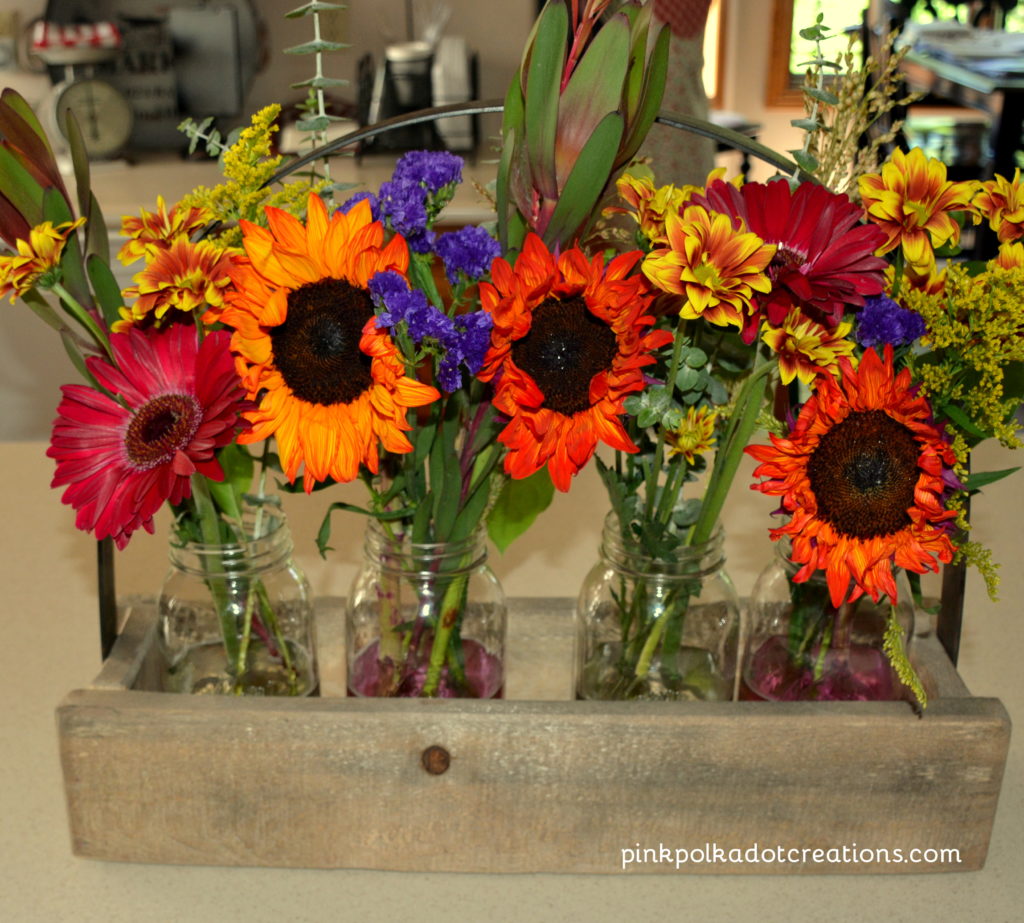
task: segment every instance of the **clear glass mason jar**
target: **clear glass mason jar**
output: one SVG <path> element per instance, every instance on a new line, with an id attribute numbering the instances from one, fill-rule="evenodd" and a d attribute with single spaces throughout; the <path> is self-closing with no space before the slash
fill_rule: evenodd
<path id="1" fill-rule="evenodd" d="M 774 561 L 757 577 L 750 600 L 750 625 L 744 658 L 743 698 L 777 701 L 814 700 L 832 701 L 853 700 L 884 701 L 911 697 L 889 662 L 883 647 L 891 606 L 887 596 L 875 604 L 868 595 L 834 608 L 823 572 L 816 572 L 806 583 L 793 582 L 799 566 L 789 560 L 789 542 L 779 541 Z M 914 635 L 914 602 L 906 571 L 895 569 L 898 600 L 895 610 L 905 648 L 909 653 Z"/>
<path id="2" fill-rule="evenodd" d="M 364 563 L 355 578 L 347 605 L 346 639 L 349 693 L 356 696 L 494 698 L 503 696 L 507 611 L 505 593 L 487 563 L 486 532 L 481 528 L 462 541 L 422 544 L 371 519 L 365 532 Z"/>
<path id="3" fill-rule="evenodd" d="M 724 534 L 719 524 L 708 543 L 681 547 L 670 560 L 653 558 L 624 542 L 617 517 L 612 513 L 605 519 L 599 561 L 584 580 L 577 603 L 577 695 L 584 699 L 730 700 L 737 694 L 737 668 L 741 611 L 739 599 L 725 568 Z"/>
<path id="4" fill-rule="evenodd" d="M 170 540 L 170 569 L 160 594 L 158 643 L 165 661 L 164 687 L 168 692 L 303 696 L 317 688 L 314 618 L 310 589 L 305 577 L 292 558 L 293 542 L 282 511 L 265 503 L 244 509 L 242 533 L 236 543 L 210 544 Z"/>

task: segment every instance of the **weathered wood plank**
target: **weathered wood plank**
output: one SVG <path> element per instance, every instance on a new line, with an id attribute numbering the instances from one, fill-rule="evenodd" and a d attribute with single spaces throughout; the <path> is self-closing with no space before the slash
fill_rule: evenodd
<path id="1" fill-rule="evenodd" d="M 892 849 L 953 848 L 960 857 L 922 865 L 877 862 L 690 863 L 687 872 L 912 872 L 979 868 L 984 862 L 1008 747 L 1009 719 L 998 700 L 943 693 L 941 672 L 928 680 L 937 696 L 921 719 L 902 703 L 604 703 L 565 701 L 354 700 L 334 696 L 296 700 L 180 696 L 110 687 L 73 691 L 57 712 L 74 851 L 93 858 L 174 863 L 500 872 L 550 871 L 612 873 L 621 869 L 624 848 L 701 850 L 709 843 L 725 850 L 751 847 Z M 523 633 L 542 646 L 571 637 L 570 602 L 531 600 L 532 617 L 516 609 Z M 448 771 L 433 776 L 423 768 L 423 752 L 434 745 L 451 755 Z M 633 872 L 676 872 L 674 861 L 632 865 Z M 533 663 L 527 647 L 509 673 Z M 548 689 L 552 696 L 566 692 L 562 675 Z"/>

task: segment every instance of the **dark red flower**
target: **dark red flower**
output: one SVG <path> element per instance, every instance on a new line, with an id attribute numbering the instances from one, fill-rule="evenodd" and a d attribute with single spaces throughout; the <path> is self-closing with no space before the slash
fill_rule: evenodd
<path id="1" fill-rule="evenodd" d="M 778 249 L 766 271 L 773 285 L 769 293 L 758 296 L 759 313 L 747 319 L 743 338 L 749 342 L 755 337 L 763 315 L 772 326 L 781 326 L 792 308 L 797 307 L 809 318 L 834 328 L 841 320 L 848 306 L 863 306 L 864 297 L 883 292 L 886 262 L 873 254 L 885 241 L 885 234 L 874 225 L 862 223 L 863 211 L 847 197 L 811 183 L 802 183 L 793 189 L 785 178 L 763 183 L 745 183 L 740 189 L 719 179 L 709 184 L 704 197 L 694 197 L 695 203 L 704 199 L 713 210 L 743 219 L 748 229 Z"/>

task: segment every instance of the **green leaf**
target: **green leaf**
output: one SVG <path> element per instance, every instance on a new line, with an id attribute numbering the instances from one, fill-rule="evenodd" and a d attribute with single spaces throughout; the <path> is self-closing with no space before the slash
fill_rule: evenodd
<path id="1" fill-rule="evenodd" d="M 120 317 L 119 310 L 123 305 L 123 300 L 118 282 L 106 261 L 93 253 L 86 259 L 86 270 L 97 302 L 101 310 L 104 321 L 108 329 Z"/>
<path id="2" fill-rule="evenodd" d="M 312 0 L 312 1 L 286 13 L 285 18 L 293 19 L 325 11 L 342 10 L 348 8 L 344 5 L 325 2 L 322 0 Z"/>
<path id="3" fill-rule="evenodd" d="M 819 164 L 818 160 L 812 155 L 802 150 L 794 150 L 790 152 L 797 164 L 805 173 L 812 174 L 818 168 Z"/>
<path id="4" fill-rule="evenodd" d="M 383 521 L 397 521 L 407 517 L 414 511 L 409 508 L 385 511 L 374 511 L 349 503 L 341 501 L 334 501 L 326 511 L 316 538 L 316 545 L 321 556 L 326 558 L 326 553 L 332 549 L 329 544 L 331 533 L 331 515 L 338 510 L 353 512 Z"/>
<path id="5" fill-rule="evenodd" d="M 575 159 L 606 114 L 619 110 L 626 76 L 629 56 L 629 26 L 625 16 L 615 16 L 600 29 L 576 66 L 558 104 L 558 123 L 556 139 L 555 169 L 559 188 L 563 187 L 575 163 Z"/>
<path id="6" fill-rule="evenodd" d="M 489 514 L 487 522 L 488 535 L 500 552 L 504 552 L 511 544 L 531 526 L 539 514 L 549 506 L 554 496 L 554 488 L 546 466 L 529 477 L 517 480 L 511 478 L 506 481 L 495 505 Z"/>
<path id="7" fill-rule="evenodd" d="M 549 247 L 559 243 L 568 247 L 591 215 L 611 173 L 624 127 L 622 116 L 615 111 L 605 116 L 594 131 L 581 152 L 567 181 L 560 194 L 559 200 L 543 236 Z"/>
<path id="8" fill-rule="evenodd" d="M 77 118 L 70 108 L 58 115 L 62 123 L 62 129 L 66 137 L 72 162 L 80 214 L 88 216 L 91 192 L 91 185 L 89 165 L 89 157 Z"/>
<path id="9" fill-rule="evenodd" d="M 973 472 L 964 480 L 964 485 L 969 491 L 974 492 L 979 490 L 984 487 L 996 482 L 1020 470 L 1020 466 L 995 471 L 981 472 Z"/>
<path id="10" fill-rule="evenodd" d="M 0 144 L 0 191 L 23 217 L 31 228 L 42 222 L 43 187 L 39 183 L 12 153 L 8 147 Z"/>
<path id="11" fill-rule="evenodd" d="M 804 93 L 809 97 L 827 105 L 834 106 L 838 105 L 839 101 L 838 97 L 833 93 L 827 90 L 815 87 L 804 87 Z"/>
<path id="12" fill-rule="evenodd" d="M 982 439 L 988 438 L 990 434 L 981 429 L 969 418 L 964 410 L 958 406 L 953 404 L 944 404 L 939 409 L 940 413 L 950 420 L 953 424 L 968 434 L 977 438 Z"/>
<path id="13" fill-rule="evenodd" d="M 706 353 L 701 349 L 697 347 L 691 347 L 686 350 L 682 356 L 682 361 L 689 367 L 693 369 L 702 369 L 707 365 L 708 357 Z"/>
<path id="14" fill-rule="evenodd" d="M 342 50 L 349 47 L 347 44 L 320 39 L 283 49 L 284 54 L 298 55 L 328 52 Z"/>
<path id="15" fill-rule="evenodd" d="M 679 371 L 676 376 L 675 383 L 677 388 L 682 392 L 690 391 L 698 387 L 700 383 L 700 370 L 684 365 Z"/>
<path id="16" fill-rule="evenodd" d="M 337 117 L 325 115 L 305 119 L 301 119 L 296 122 L 296 128 L 301 131 L 323 131 L 327 129 L 333 120 L 338 120 Z"/>
<path id="17" fill-rule="evenodd" d="M 86 213 L 88 219 L 85 226 L 86 238 L 86 256 L 96 256 L 109 265 L 110 257 L 109 239 L 105 222 L 97 199 L 94 194 L 90 192 L 88 209 Z"/>
<path id="18" fill-rule="evenodd" d="M 512 245 L 509 240 L 508 224 L 513 208 L 511 193 L 511 171 L 514 154 L 522 140 L 524 112 L 524 106 L 518 73 L 510 84 L 504 102 L 502 128 L 502 145 L 495 184 L 496 213 L 498 217 L 499 241 L 503 253 L 521 247 L 522 237 Z"/>
<path id="19" fill-rule="evenodd" d="M 555 199 L 559 194 L 555 174 L 555 147 L 557 136 L 561 76 L 564 68 L 569 23 L 566 7 L 562 0 L 550 0 L 539 17 L 536 34 L 527 63 L 524 107 L 526 148 L 533 183 L 544 198 Z"/>
<path id="20" fill-rule="evenodd" d="M 347 80 L 319 76 L 310 79 L 290 84 L 290 87 L 296 89 L 306 88 L 319 89 L 326 89 L 347 86 L 350 82 Z"/>
<path id="21" fill-rule="evenodd" d="M 645 61 L 644 55 L 646 51 L 648 36 L 646 26 L 636 38 L 634 56 L 630 66 L 630 75 L 627 79 L 626 100 L 627 136 L 619 146 L 619 153 L 613 168 L 617 170 L 631 160 L 646 137 L 658 114 L 662 104 L 668 67 L 669 49 L 671 34 L 668 26 L 661 26 L 650 55 Z M 642 74 L 642 84 L 638 103 L 634 103 L 634 83 L 636 70 Z M 636 26 L 642 27 L 639 19 Z"/>
<path id="22" fill-rule="evenodd" d="M 792 119 L 790 124 L 795 127 L 799 128 L 806 131 L 813 131 L 817 130 L 823 126 L 821 122 L 817 120 L 808 118 Z"/>
<path id="23" fill-rule="evenodd" d="M 81 352 L 75 339 L 71 334 L 69 330 L 65 329 L 61 333 L 61 339 L 67 353 L 72 363 L 83 379 L 97 387 L 99 386 L 94 377 L 89 371 L 85 363 L 83 354 Z"/>

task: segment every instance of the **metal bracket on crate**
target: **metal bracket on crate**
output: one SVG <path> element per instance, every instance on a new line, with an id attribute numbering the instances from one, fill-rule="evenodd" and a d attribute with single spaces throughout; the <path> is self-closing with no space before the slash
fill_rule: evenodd
<path id="1" fill-rule="evenodd" d="M 266 185 L 278 182 L 317 160 L 389 131 L 419 123 L 452 117 L 502 113 L 504 108 L 502 99 L 489 99 L 433 107 L 393 117 L 348 133 L 290 162 L 273 175 Z M 677 113 L 661 112 L 654 121 L 671 128 L 699 135 L 763 161 L 784 173 L 797 177 L 803 181 L 815 181 L 802 172 L 793 160 L 759 143 L 749 136 L 700 118 Z M 947 565 L 943 580 L 942 601 L 937 634 L 955 666 L 957 658 L 964 597 L 964 565 Z M 117 636 L 117 610 L 112 543 L 109 538 L 98 542 L 98 574 L 100 627 L 102 656 L 106 660 Z"/>

